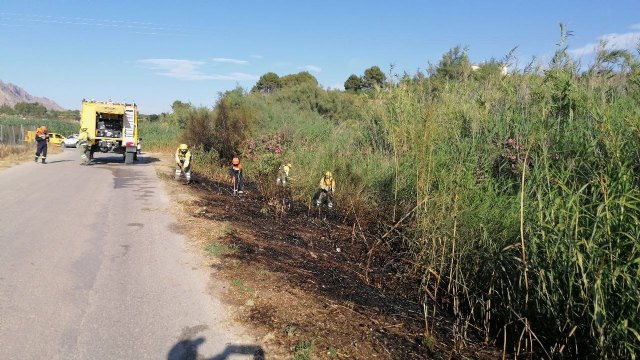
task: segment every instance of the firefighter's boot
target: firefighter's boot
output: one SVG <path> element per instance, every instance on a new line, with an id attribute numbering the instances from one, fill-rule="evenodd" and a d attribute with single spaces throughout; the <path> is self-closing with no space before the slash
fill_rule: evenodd
<path id="1" fill-rule="evenodd" d="M 42 158 L 42 164 L 46 164 L 46 158 Z"/>
<path id="2" fill-rule="evenodd" d="M 35 156 L 35 158 L 34 162 L 36 162 L 37 164 L 38 160 L 38 156 Z"/>

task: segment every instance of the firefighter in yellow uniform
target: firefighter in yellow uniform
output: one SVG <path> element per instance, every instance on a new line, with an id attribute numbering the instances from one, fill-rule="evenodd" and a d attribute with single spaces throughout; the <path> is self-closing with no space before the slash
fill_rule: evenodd
<path id="1" fill-rule="evenodd" d="M 175 159 L 177 166 L 175 173 L 175 180 L 179 180 L 183 173 L 186 179 L 187 184 L 191 182 L 191 161 L 192 155 L 189 149 L 187 144 L 180 144 L 177 150 L 176 149 Z"/>
<path id="2" fill-rule="evenodd" d="M 316 194 L 316 207 L 320 206 L 322 203 L 326 202 L 328 208 L 333 208 L 333 196 L 336 186 L 335 180 L 332 175 L 331 171 L 326 171 L 323 177 L 320 179 L 319 188 Z"/>
<path id="3" fill-rule="evenodd" d="M 90 141 L 89 134 L 86 128 L 82 128 L 78 138 L 77 148 L 79 149 L 81 155 L 81 165 L 87 165 L 91 163 L 92 158 L 92 154 L 90 150 L 89 139 Z"/>
<path id="4" fill-rule="evenodd" d="M 289 174 L 292 166 L 291 163 L 287 163 L 280 166 L 278 170 L 276 182 L 277 185 L 282 187 L 285 188 L 288 186 L 289 180 Z"/>
<path id="5" fill-rule="evenodd" d="M 279 196 L 282 202 L 282 205 L 288 209 L 291 205 L 292 195 L 291 187 L 289 183 L 290 181 L 290 171 L 292 167 L 292 163 L 287 163 L 281 165 L 278 169 L 276 180 L 276 184 L 278 189 Z"/>

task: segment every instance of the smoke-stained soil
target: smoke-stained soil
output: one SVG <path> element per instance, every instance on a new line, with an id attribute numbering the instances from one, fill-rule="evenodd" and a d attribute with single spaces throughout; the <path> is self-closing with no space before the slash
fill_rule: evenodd
<path id="1" fill-rule="evenodd" d="M 202 247 L 213 259 L 211 266 L 216 277 L 226 283 L 225 292 L 226 300 L 234 305 L 236 318 L 254 330 L 274 358 L 286 357 L 309 350 L 315 358 L 370 359 L 421 359 L 461 357 L 493 358 L 497 353 L 468 345 L 461 353 L 455 347 L 452 335 L 443 330 L 448 328 L 446 319 L 438 315 L 430 323 L 441 324 L 432 337 L 424 337 L 424 316 L 417 296 L 419 284 L 400 275 L 404 266 L 401 254 L 395 254 L 381 241 L 361 230 L 358 224 L 347 223 L 341 216 L 339 205 L 329 213 L 321 213 L 303 204 L 295 203 L 283 214 L 248 183 L 245 194 L 234 196 L 230 185 L 196 177 L 193 184 L 181 188 L 189 192 L 191 200 L 184 203 L 183 209 L 188 215 L 186 220 L 194 230 L 190 235 L 201 240 Z"/>

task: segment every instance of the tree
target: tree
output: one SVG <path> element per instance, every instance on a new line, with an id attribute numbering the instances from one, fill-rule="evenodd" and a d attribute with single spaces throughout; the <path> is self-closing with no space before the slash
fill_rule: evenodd
<path id="1" fill-rule="evenodd" d="M 151 114 L 147 116 L 148 121 L 151 122 L 156 122 L 160 120 L 160 115 L 156 114 Z"/>
<path id="2" fill-rule="evenodd" d="M 231 158 L 240 154 L 242 143 L 250 136 L 250 132 L 252 125 L 257 117 L 254 109 L 246 103 L 246 99 L 241 88 L 236 89 L 225 93 L 219 98 L 214 111 L 214 126 L 213 131 L 215 142 L 215 148 L 218 153 L 220 158 L 230 160 Z"/>
<path id="3" fill-rule="evenodd" d="M 177 112 L 189 110 L 193 107 L 192 106 L 190 103 L 185 103 L 181 101 L 177 100 L 175 100 L 172 104 L 171 106 L 172 110 L 174 113 Z"/>
<path id="4" fill-rule="evenodd" d="M 0 114 L 5 114 L 12 115 L 15 113 L 14 109 L 10 106 L 6 104 L 2 104 L 4 105 L 0 106 Z"/>
<path id="5" fill-rule="evenodd" d="M 173 102 L 172 107 L 172 113 L 170 118 L 172 122 L 176 124 L 183 130 L 187 125 L 188 119 L 188 115 L 194 108 L 191 103 L 185 103 L 178 100 Z"/>
<path id="6" fill-rule="evenodd" d="M 365 90 L 370 90 L 376 87 L 383 87 L 386 80 L 386 76 L 385 75 L 378 66 L 373 66 L 365 70 L 364 75 L 362 79 L 362 88 Z"/>
<path id="7" fill-rule="evenodd" d="M 182 140 L 187 144 L 194 148 L 201 149 L 206 152 L 207 152 L 213 149 L 215 144 L 215 137 L 211 136 L 214 126 L 213 111 L 203 107 L 194 108 L 190 107 L 186 112 L 182 114 L 183 118 L 184 128 L 182 135 Z"/>
<path id="8" fill-rule="evenodd" d="M 312 86 L 317 87 L 318 85 L 318 81 L 313 75 L 306 71 L 304 71 L 299 73 L 295 74 L 286 75 L 280 78 L 280 83 L 282 88 L 295 86 L 304 84 L 308 84 Z"/>
<path id="9" fill-rule="evenodd" d="M 442 78 L 448 80 L 466 80 L 472 71 L 466 48 L 461 48 L 459 45 L 454 48 L 449 50 L 447 53 L 443 54 L 441 61 L 435 69 L 435 77 Z"/>
<path id="10" fill-rule="evenodd" d="M 20 115 L 39 116 L 44 116 L 47 112 L 47 108 L 42 105 L 36 102 L 32 103 L 20 102 L 14 106 L 15 113 Z"/>
<path id="11" fill-rule="evenodd" d="M 350 91 L 357 92 L 361 90 L 363 86 L 361 78 L 354 74 L 353 74 L 344 82 L 344 87 L 346 91 Z"/>
<path id="12" fill-rule="evenodd" d="M 272 72 L 268 72 L 261 76 L 258 81 L 252 89 L 251 91 L 254 92 L 267 93 L 271 93 L 281 88 L 281 83 L 280 79 L 278 75 Z"/>

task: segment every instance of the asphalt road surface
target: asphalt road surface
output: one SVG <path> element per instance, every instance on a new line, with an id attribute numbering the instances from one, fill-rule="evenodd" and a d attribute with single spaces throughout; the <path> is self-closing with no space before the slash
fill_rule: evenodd
<path id="1" fill-rule="evenodd" d="M 250 343 L 239 328 L 227 322 L 224 307 L 207 292 L 209 278 L 200 258 L 186 245 L 185 238 L 168 209 L 170 203 L 151 163 L 158 160 L 144 154 L 136 164 L 124 165 L 119 155 L 97 154 L 97 164 L 81 167 L 76 149 L 67 149 L 61 154 L 49 156 L 47 164 L 30 162 L 0 171 L 0 359 L 254 359 L 253 355 L 241 355 L 261 352 L 260 347 Z"/>

